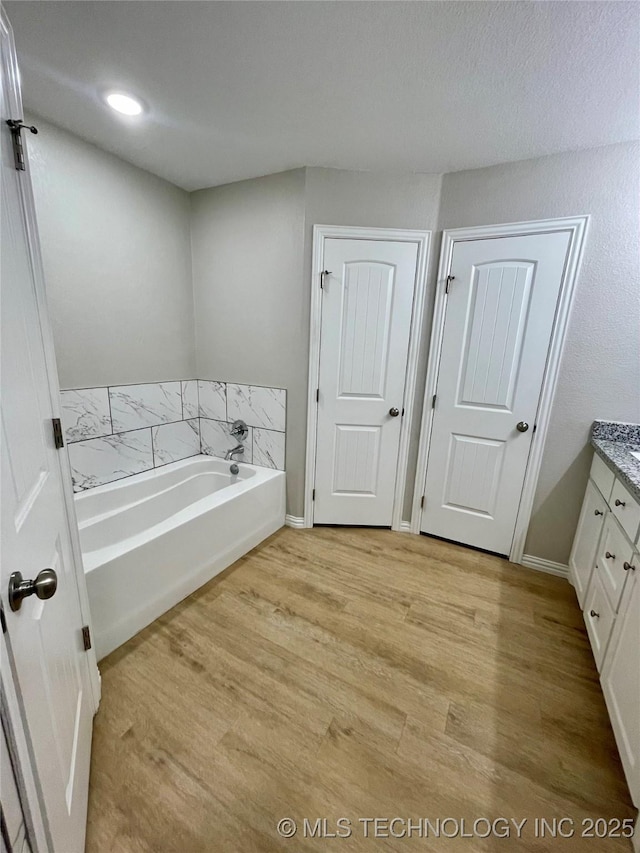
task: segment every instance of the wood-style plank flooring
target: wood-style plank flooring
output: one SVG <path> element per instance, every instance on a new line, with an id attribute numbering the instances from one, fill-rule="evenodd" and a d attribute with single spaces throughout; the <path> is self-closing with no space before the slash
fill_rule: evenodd
<path id="1" fill-rule="evenodd" d="M 87 845 L 88 853 L 250 853 L 254 851 L 359 850 L 502 851 L 629 851 L 628 840 L 581 838 L 584 818 L 634 818 L 583 622 L 572 587 L 565 581 L 517 567 L 499 558 L 429 538 L 372 529 L 322 528 L 301 530 L 283 529 L 101 662 L 103 700 L 95 722 Z M 527 820 L 520 837 L 499 838 L 461 837 L 463 819 L 468 834 L 476 818 Z M 326 830 L 334 831 L 337 817 L 351 820 L 350 838 L 303 837 L 304 819 L 327 818 Z M 536 837 L 535 818 L 571 818 L 575 823 L 574 838 Z M 439 839 L 407 825 L 424 819 L 448 821 Z M 360 818 L 402 818 L 392 826 L 398 838 L 384 837 L 385 825 L 362 824 Z M 279 837 L 276 823 L 287 816 L 299 822 L 293 839 Z"/>

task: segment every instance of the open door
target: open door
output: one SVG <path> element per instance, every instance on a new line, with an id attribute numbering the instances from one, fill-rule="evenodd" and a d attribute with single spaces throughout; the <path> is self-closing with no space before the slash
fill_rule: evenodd
<path id="1" fill-rule="evenodd" d="M 3 669 L 2 680 L 10 679 L 18 694 L 20 720 L 11 720 L 26 730 L 40 802 L 30 804 L 33 811 L 42 816 L 43 832 L 50 850 L 56 853 L 80 853 L 84 848 L 92 724 L 97 702 L 93 690 L 97 672 L 94 653 L 86 648 L 84 579 L 75 559 L 63 451 L 56 447 L 52 422 L 57 413 L 57 383 L 45 310 L 28 163 L 20 161 L 8 121 L 23 118 L 12 32 L 3 12 L 1 20 L 2 118 L 0 127 L 2 154 L 1 221 L 2 244 L 0 305 L 1 329 L 1 591 L 9 672 Z"/>
<path id="2" fill-rule="evenodd" d="M 421 525 L 423 532 L 505 555 L 511 554 L 549 360 L 561 293 L 572 249 L 573 231 L 565 226 L 551 224 L 543 231 L 501 236 L 480 235 L 475 239 L 456 240 L 451 251 L 437 383 L 432 402 L 432 423 Z"/>

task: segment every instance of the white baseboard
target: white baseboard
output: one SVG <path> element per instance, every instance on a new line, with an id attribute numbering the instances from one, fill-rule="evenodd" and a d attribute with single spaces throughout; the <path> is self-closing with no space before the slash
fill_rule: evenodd
<path id="1" fill-rule="evenodd" d="M 294 528 L 298 528 L 300 529 L 305 528 L 304 519 L 303 517 L 296 517 L 292 515 L 287 514 L 285 517 L 285 525 Z"/>
<path id="2" fill-rule="evenodd" d="M 406 521 L 401 521 L 398 530 L 401 532 L 406 532 L 410 533 L 411 531 L 411 526 L 410 522 Z"/>
<path id="3" fill-rule="evenodd" d="M 568 565 L 559 563 L 530 555 L 523 555 L 521 561 L 521 565 L 542 572 L 569 579 L 569 569 Z"/>

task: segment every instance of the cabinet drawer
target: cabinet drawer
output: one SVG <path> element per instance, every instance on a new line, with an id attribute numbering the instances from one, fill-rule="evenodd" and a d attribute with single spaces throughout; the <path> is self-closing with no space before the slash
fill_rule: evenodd
<path id="1" fill-rule="evenodd" d="M 610 499 L 610 505 L 612 511 L 631 540 L 635 541 L 640 521 L 640 506 L 635 499 L 623 484 L 618 480 L 615 481 Z"/>
<path id="2" fill-rule="evenodd" d="M 589 588 L 584 613 L 584 620 L 590 639 L 595 661 L 599 672 L 600 671 L 615 620 L 615 614 L 602 585 L 598 574 L 594 572 Z"/>
<path id="3" fill-rule="evenodd" d="M 600 582 L 608 597 L 613 610 L 617 610 L 624 585 L 628 573 L 623 564 L 632 562 L 634 549 L 612 514 L 610 512 L 605 519 L 603 530 L 598 547 L 594 575 L 598 575 Z"/>
<path id="4" fill-rule="evenodd" d="M 598 488 L 606 500 L 608 500 L 614 483 L 615 477 L 613 472 L 597 454 L 594 455 L 590 472 L 590 477 Z"/>

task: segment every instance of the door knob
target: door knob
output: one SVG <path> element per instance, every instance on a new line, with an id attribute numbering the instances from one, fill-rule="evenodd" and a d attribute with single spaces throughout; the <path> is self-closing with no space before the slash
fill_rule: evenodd
<path id="1" fill-rule="evenodd" d="M 529 426 L 528 422 L 521 421 L 517 423 L 516 428 L 518 431 L 523 433 L 529 430 Z"/>
<path id="2" fill-rule="evenodd" d="M 46 600 L 51 598 L 55 593 L 57 589 L 57 576 L 55 571 L 49 567 L 40 571 L 34 580 L 24 580 L 20 571 L 11 574 L 9 582 L 8 594 L 8 598 L 10 609 L 15 612 L 21 608 L 22 600 L 27 597 L 34 594 L 41 600 Z"/>
<path id="3" fill-rule="evenodd" d="M 393 407 L 389 409 L 389 414 L 391 417 L 395 417 L 399 416 L 400 412 L 398 408 L 394 407 Z"/>

